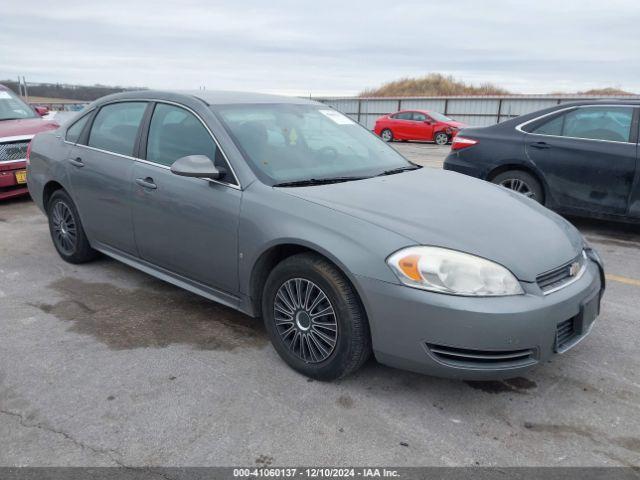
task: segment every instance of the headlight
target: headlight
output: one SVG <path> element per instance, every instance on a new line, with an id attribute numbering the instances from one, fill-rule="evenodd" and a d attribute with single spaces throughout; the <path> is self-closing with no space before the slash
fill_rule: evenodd
<path id="1" fill-rule="evenodd" d="M 501 296 L 518 295 L 524 293 L 519 282 L 510 271 L 498 264 L 473 255 L 438 247 L 417 246 L 403 249 L 390 256 L 387 262 L 403 284 L 411 287 L 443 293 L 466 296 Z"/>

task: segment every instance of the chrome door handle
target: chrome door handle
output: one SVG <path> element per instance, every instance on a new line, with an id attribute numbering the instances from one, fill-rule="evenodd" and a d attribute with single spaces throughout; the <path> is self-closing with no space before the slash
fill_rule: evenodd
<path id="1" fill-rule="evenodd" d="M 151 189 L 157 189 L 157 186 L 154 182 L 152 178 L 148 177 L 144 178 L 137 178 L 135 181 L 138 185 L 144 188 Z"/>
<path id="2" fill-rule="evenodd" d="M 75 159 L 68 159 L 69 163 L 76 167 L 82 167 L 85 165 L 80 157 L 76 157 Z"/>

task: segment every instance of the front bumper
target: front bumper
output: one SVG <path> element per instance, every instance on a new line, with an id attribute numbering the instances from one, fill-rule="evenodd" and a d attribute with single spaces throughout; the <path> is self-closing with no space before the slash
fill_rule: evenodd
<path id="1" fill-rule="evenodd" d="M 18 183 L 16 173 L 26 170 L 26 160 L 17 160 L 19 161 L 0 162 L 0 200 L 16 197 L 28 194 L 27 183 Z"/>
<path id="2" fill-rule="evenodd" d="M 523 284 L 526 294 L 517 296 L 478 298 L 443 295 L 362 277 L 358 281 L 370 322 L 374 354 L 379 362 L 394 367 L 431 375 L 453 378 L 483 380 L 515 377 L 559 352 L 565 351 L 575 345 L 589 333 L 592 325 L 591 321 L 599 311 L 599 305 L 604 286 L 601 281 L 601 267 L 590 258 L 584 275 L 577 281 L 545 297 L 535 284 Z M 564 345 L 558 345 L 557 337 L 569 323 L 575 327 L 575 334 Z M 590 317 L 582 323 L 581 317 Z"/>

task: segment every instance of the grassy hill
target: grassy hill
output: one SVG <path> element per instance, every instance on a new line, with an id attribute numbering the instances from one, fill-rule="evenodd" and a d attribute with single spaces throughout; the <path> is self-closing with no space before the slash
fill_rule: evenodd
<path id="1" fill-rule="evenodd" d="M 360 93 L 359 97 L 399 97 L 422 96 L 445 96 L 468 95 L 510 95 L 509 91 L 490 83 L 484 83 L 478 86 L 457 80 L 453 77 L 435 73 L 415 78 L 404 78 L 386 83 L 377 88 L 364 90 Z M 636 95 L 636 94 L 617 88 L 608 87 L 577 92 L 554 92 L 550 94 L 563 95 L 621 96 Z"/>
<path id="2" fill-rule="evenodd" d="M 484 83 L 478 86 L 475 86 L 453 78 L 455 77 L 434 73 L 422 77 L 414 78 L 405 78 L 386 83 L 377 88 L 364 90 L 359 96 L 364 97 L 390 97 L 413 96 L 442 96 L 465 95 L 506 95 L 510 93 L 509 91 L 489 83 Z"/>

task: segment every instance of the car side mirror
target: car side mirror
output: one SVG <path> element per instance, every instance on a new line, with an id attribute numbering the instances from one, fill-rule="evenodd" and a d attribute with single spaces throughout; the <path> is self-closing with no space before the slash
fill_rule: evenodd
<path id="1" fill-rule="evenodd" d="M 424 123 L 428 125 L 431 125 L 433 122 L 430 120 L 424 120 Z"/>
<path id="2" fill-rule="evenodd" d="M 42 117 L 46 116 L 49 112 L 49 108 L 44 106 L 37 106 L 33 108 L 37 114 Z"/>
<path id="3" fill-rule="evenodd" d="M 171 166 L 171 170 L 174 174 L 187 177 L 208 178 L 215 180 L 221 179 L 226 175 L 226 171 L 222 168 L 216 167 L 213 161 L 204 155 L 189 155 L 176 160 Z"/>

